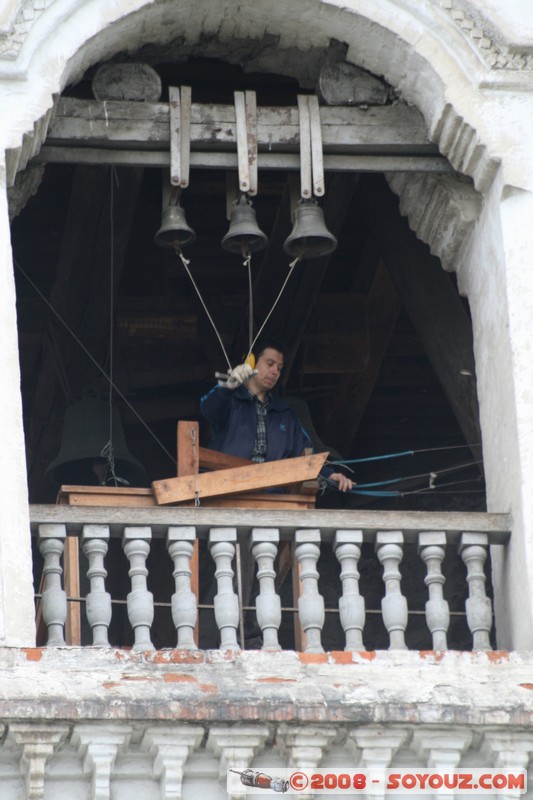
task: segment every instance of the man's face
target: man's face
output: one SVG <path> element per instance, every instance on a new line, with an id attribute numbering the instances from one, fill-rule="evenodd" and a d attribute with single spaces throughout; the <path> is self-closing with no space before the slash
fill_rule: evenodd
<path id="1" fill-rule="evenodd" d="M 273 348 L 266 348 L 257 361 L 255 367 L 257 374 L 250 379 L 249 383 L 251 388 L 256 392 L 270 392 L 276 384 L 280 376 L 283 365 L 283 354 Z"/>

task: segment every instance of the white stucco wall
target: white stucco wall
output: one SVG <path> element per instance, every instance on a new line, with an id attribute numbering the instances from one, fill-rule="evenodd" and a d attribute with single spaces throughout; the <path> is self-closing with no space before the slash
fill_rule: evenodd
<path id="1" fill-rule="evenodd" d="M 530 353 L 532 282 L 530 270 L 533 115 L 533 8 L 529 0 L 475 0 L 470 4 L 457 0 L 384 0 L 316 1 L 302 0 L 261 2 L 165 0 L 65 0 L 0 3 L 0 150 L 8 150 L 9 178 L 38 149 L 47 126 L 33 127 L 52 107 L 52 96 L 81 75 L 89 65 L 127 48 L 132 52 L 145 43 L 166 42 L 178 36 L 193 46 L 202 35 L 209 35 L 231 55 L 236 38 L 260 39 L 265 33 L 279 35 L 279 48 L 326 46 L 331 38 L 348 44 L 348 59 L 385 78 L 423 112 L 430 132 L 455 167 L 470 177 L 485 199 L 482 216 L 457 265 L 462 289 L 468 295 L 472 309 L 490 509 L 514 513 L 513 543 L 508 554 L 513 576 L 499 574 L 507 589 L 507 598 L 499 607 L 500 621 L 506 620 L 506 609 L 519 608 L 501 645 L 533 649 L 533 566 L 527 553 L 533 544 L 531 467 L 533 406 Z M 12 559 L 16 556 L 19 581 L 20 616 L 29 612 L 31 576 L 28 550 L 23 447 L 11 260 L 8 235 L 1 235 L 0 258 L 3 360 L 3 406 L 8 415 L 8 446 L 0 457 L 0 476 L 6 480 L 0 520 L 4 589 L 12 597 Z M 18 610 L 13 630 L 7 622 L 6 641 L 12 644 L 31 637 L 31 625 L 18 625 Z M 4 191 L 2 186 L 0 226 L 8 231 Z"/>

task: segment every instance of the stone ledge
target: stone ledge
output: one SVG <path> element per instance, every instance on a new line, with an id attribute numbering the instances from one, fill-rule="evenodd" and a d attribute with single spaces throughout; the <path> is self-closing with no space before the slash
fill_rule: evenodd
<path id="1" fill-rule="evenodd" d="M 234 722 L 238 721 L 348 723 L 402 723 L 492 725 L 533 725 L 533 653 L 388 651 L 310 655 L 287 651 L 272 653 L 257 651 L 236 652 L 165 650 L 141 653 L 114 649 L 62 647 L 35 649 L 0 648 L 0 715 L 2 719 L 95 720 L 180 720 L 188 722 Z"/>

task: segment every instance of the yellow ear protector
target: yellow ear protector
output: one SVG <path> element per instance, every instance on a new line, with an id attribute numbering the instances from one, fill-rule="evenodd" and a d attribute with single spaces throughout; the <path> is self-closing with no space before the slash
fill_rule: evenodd
<path id="1" fill-rule="evenodd" d="M 253 369 L 255 369 L 256 359 L 255 360 L 255 355 L 251 352 L 247 357 L 244 363 L 248 365 Z"/>

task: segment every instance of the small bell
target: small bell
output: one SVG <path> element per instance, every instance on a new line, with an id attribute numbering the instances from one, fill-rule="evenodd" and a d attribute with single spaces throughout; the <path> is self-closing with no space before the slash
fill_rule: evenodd
<path id="1" fill-rule="evenodd" d="M 231 213 L 229 230 L 222 240 L 221 245 L 223 249 L 229 252 L 246 254 L 258 251 L 264 248 L 268 241 L 267 237 L 260 229 L 257 224 L 256 215 L 251 203 L 243 193 L 238 201 L 234 201 Z"/>
<path id="2" fill-rule="evenodd" d="M 179 204 L 173 205 L 169 205 L 164 208 L 162 214 L 162 223 L 160 228 L 155 235 L 154 240 L 158 246 L 180 248 L 191 243 L 196 239 L 196 235 L 186 222 L 184 210 Z"/>
<path id="3" fill-rule="evenodd" d="M 299 200 L 294 211 L 294 219 L 292 231 L 283 245 L 284 250 L 291 258 L 308 259 L 318 258 L 332 253 L 337 248 L 337 240 L 328 230 L 325 224 L 323 210 L 314 200 Z"/>

